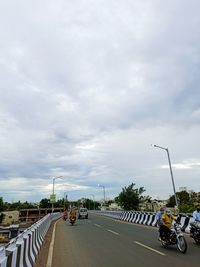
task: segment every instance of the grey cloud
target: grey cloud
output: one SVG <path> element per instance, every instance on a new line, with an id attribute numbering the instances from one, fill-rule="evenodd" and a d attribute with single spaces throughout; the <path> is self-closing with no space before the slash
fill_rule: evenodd
<path id="1" fill-rule="evenodd" d="M 166 164 L 166 155 L 149 147 L 154 141 L 170 147 L 176 165 L 191 158 L 198 159 L 198 144 L 199 128 L 199 51 L 199 9 L 200 5 L 198 1 L 145 1 L 90 1 L 86 0 L 66 1 L 55 1 L 22 1 L 1 3 L 0 15 L 1 53 L 0 60 L 0 133 L 1 156 L 0 181 L 8 177 L 14 183 L 16 177 L 26 177 L 32 185 L 34 179 L 48 179 L 57 173 L 67 177 L 73 187 L 81 190 L 75 196 L 83 194 L 85 189 L 89 195 L 93 189 L 97 195 L 101 195 L 94 185 L 104 182 L 110 195 L 114 196 L 128 183 L 132 181 L 148 189 L 148 195 L 159 191 L 161 197 L 166 197 L 172 188 L 169 183 L 166 188 L 159 187 L 163 180 L 168 177 L 167 171 L 156 167 Z M 193 178 L 193 187 L 197 187 L 198 170 L 186 174 L 182 171 L 175 170 L 177 185 L 190 185 L 187 177 Z"/>

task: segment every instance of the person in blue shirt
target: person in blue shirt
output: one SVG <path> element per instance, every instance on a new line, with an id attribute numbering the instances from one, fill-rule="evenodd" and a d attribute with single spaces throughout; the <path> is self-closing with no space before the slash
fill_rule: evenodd
<path id="1" fill-rule="evenodd" d="M 162 228 L 163 222 L 162 215 L 164 214 L 165 208 L 163 207 L 161 207 L 159 211 L 158 211 L 156 215 L 157 225 L 159 228 L 159 242 L 161 240 Z"/>
<path id="2" fill-rule="evenodd" d="M 193 217 L 195 221 L 196 222 L 200 222 L 200 206 L 197 206 L 196 210 L 193 212 Z"/>
<path id="3" fill-rule="evenodd" d="M 190 236 L 194 238 L 195 227 L 198 228 L 200 228 L 200 207 L 199 205 L 195 208 L 197 209 L 193 212 L 192 216 L 194 220 L 194 221 L 190 223 L 191 227 L 190 232 Z"/>

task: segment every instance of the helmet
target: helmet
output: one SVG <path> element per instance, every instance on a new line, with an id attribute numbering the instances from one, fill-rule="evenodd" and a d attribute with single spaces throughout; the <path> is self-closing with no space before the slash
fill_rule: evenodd
<path id="1" fill-rule="evenodd" d="M 171 210 L 170 209 L 166 209 L 166 214 L 169 214 L 167 215 L 171 214 Z"/>

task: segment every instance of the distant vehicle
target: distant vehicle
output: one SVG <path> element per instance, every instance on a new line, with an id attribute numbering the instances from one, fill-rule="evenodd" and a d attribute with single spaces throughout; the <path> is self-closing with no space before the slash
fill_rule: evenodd
<path id="1" fill-rule="evenodd" d="M 79 219 L 83 218 L 88 219 L 88 212 L 87 208 L 80 208 L 78 211 L 78 219 Z"/>

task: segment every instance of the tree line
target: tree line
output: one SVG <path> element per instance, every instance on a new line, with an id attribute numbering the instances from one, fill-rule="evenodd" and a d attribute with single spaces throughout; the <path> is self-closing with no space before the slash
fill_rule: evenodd
<path id="1" fill-rule="evenodd" d="M 50 209 L 52 208 L 52 204 L 48 198 L 41 199 L 39 203 L 30 203 L 26 201 L 24 202 L 19 201 L 10 203 L 6 202 L 4 202 L 2 197 L 0 197 L 0 212 L 5 211 L 17 210 L 28 209 L 34 209 L 45 208 Z M 68 208 L 73 206 L 80 207 L 84 207 L 90 210 L 97 209 L 99 209 L 101 206 L 100 202 L 95 201 L 85 198 L 87 199 L 82 199 L 75 201 L 68 201 L 64 199 L 58 199 L 54 204 L 54 208 Z M 106 203 L 108 204 L 111 202 L 109 201 Z"/>
<path id="2" fill-rule="evenodd" d="M 189 213 L 193 212 L 196 207 L 196 206 L 200 204 L 200 192 L 192 192 L 188 193 L 187 191 L 182 191 L 176 193 L 177 198 L 179 207 L 179 211 L 183 213 Z M 168 199 L 167 204 L 167 206 L 170 207 L 174 207 L 175 205 L 175 196 L 173 195 Z"/>
<path id="3" fill-rule="evenodd" d="M 133 183 L 127 187 L 122 188 L 122 192 L 119 195 L 119 196 L 115 198 L 115 200 L 120 206 L 124 208 L 124 210 L 140 210 L 140 204 L 145 203 L 151 203 L 152 199 L 148 196 L 143 196 L 143 194 L 146 190 L 145 191 L 144 187 L 136 188 L 134 183 Z M 178 206 L 179 212 L 186 213 L 192 213 L 196 208 L 196 206 L 200 204 L 200 192 L 197 192 L 199 193 L 193 191 L 189 193 L 186 191 L 181 191 L 176 193 L 176 196 L 178 200 Z M 166 207 L 170 207 L 172 208 L 176 206 L 175 197 L 173 194 L 172 197 L 171 195 L 167 201 L 166 206 Z"/>
<path id="4" fill-rule="evenodd" d="M 136 183 L 131 183 L 131 184 L 123 188 L 119 195 L 112 200 L 106 201 L 105 206 L 108 207 L 112 203 L 117 203 L 122 209 L 127 210 L 140 210 L 140 205 L 143 203 L 151 203 L 152 200 L 150 196 L 144 196 L 143 193 L 147 190 L 143 187 L 136 188 Z M 194 210 L 196 205 L 200 204 L 200 193 L 192 192 L 188 193 L 187 191 L 176 192 L 177 197 L 179 206 L 179 212 L 190 213 Z M 23 209 L 46 208 L 51 208 L 52 204 L 51 205 L 50 199 L 46 198 L 43 199 L 38 203 L 20 202 L 20 201 L 12 203 L 4 202 L 2 197 L 0 197 L 0 211 L 18 210 Z M 55 202 L 54 205 L 55 208 L 60 208 L 64 207 L 68 208 L 72 206 L 80 207 L 84 207 L 90 210 L 97 209 L 101 208 L 101 203 L 94 201 L 90 199 L 85 198 L 75 201 L 69 201 L 65 199 L 60 199 Z M 175 195 L 171 195 L 167 201 L 166 206 L 169 207 L 175 207 Z"/>

